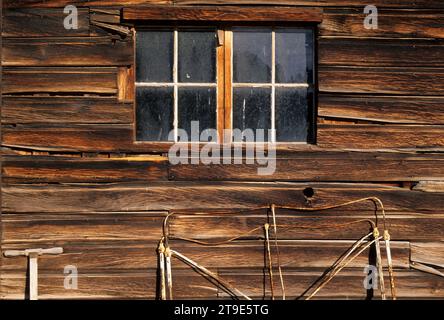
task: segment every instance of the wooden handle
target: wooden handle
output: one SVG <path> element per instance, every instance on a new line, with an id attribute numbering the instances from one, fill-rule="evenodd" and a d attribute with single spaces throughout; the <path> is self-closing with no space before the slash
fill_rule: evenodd
<path id="1" fill-rule="evenodd" d="M 4 256 L 7 257 L 28 256 L 31 254 L 42 255 L 53 255 L 62 254 L 63 252 L 63 248 L 61 247 L 53 247 L 55 248 L 43 249 L 40 248 L 36 249 L 16 250 L 8 250 L 4 252 Z"/>
<path id="2" fill-rule="evenodd" d="M 8 250 L 4 252 L 4 256 L 7 257 L 14 257 L 21 256 L 25 255 L 25 252 L 24 251 L 16 250 Z"/>

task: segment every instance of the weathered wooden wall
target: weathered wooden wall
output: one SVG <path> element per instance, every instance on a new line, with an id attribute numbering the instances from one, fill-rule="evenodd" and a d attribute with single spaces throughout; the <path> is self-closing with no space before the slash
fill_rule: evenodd
<path id="1" fill-rule="evenodd" d="M 161 225 L 167 210 L 194 208 L 205 215 L 174 217 L 171 227 L 171 235 L 212 240 L 235 236 L 266 222 L 265 211 L 226 216 L 221 210 L 250 208 L 271 203 L 300 206 L 334 204 L 369 196 L 379 196 L 386 206 L 392 233 L 399 298 L 444 298 L 444 278 L 414 269 L 420 263 L 444 270 L 444 2 L 440 0 L 378 0 L 371 2 L 379 7 L 379 30 L 365 30 L 363 9 L 368 3 L 362 0 L 228 0 L 114 0 L 81 1 L 3 0 L 2 93 L 2 249 L 64 246 L 64 255 L 41 258 L 40 298 L 154 298 L 156 285 L 156 246 L 161 234 Z M 147 4 L 178 5 L 210 4 L 318 6 L 324 9 L 324 20 L 318 31 L 319 90 L 317 146 L 289 148 L 278 152 L 277 173 L 268 177 L 257 176 L 256 166 L 170 166 L 162 148 L 148 148 L 133 143 L 133 105 L 122 85 L 133 63 L 133 41 L 118 22 L 121 7 Z M 368 231 L 364 225 L 339 229 L 284 229 L 279 232 L 288 296 L 297 297 L 355 240 Z M 214 271 L 255 298 L 269 297 L 269 287 L 263 288 L 263 242 L 251 239 L 209 250 L 176 241 L 176 248 Z M 329 212 L 301 213 L 279 212 L 278 221 L 284 224 L 310 224 L 314 226 L 345 223 L 371 215 L 370 204 Z M 321 298 L 365 298 L 366 292 L 362 286 L 363 268 L 368 259 L 364 255 L 321 292 Z M 174 278 L 176 298 L 227 298 L 224 293 L 176 261 Z M 26 259 L 2 259 L 1 270 L 1 298 L 24 298 Z M 73 3 L 79 7 L 79 29 L 66 31 L 63 26 L 63 6 Z M 78 290 L 64 290 L 64 265 L 77 265 L 80 274 Z M 314 189 L 314 197 L 307 198 L 302 191 L 309 187 Z"/>

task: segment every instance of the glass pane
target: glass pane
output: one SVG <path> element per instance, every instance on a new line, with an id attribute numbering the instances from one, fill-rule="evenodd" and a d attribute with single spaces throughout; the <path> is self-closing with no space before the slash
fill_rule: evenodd
<path id="1" fill-rule="evenodd" d="M 277 142 L 307 142 L 309 126 L 308 121 L 308 106 L 311 105 L 311 99 L 309 99 L 306 88 L 276 88 L 276 136 Z"/>
<path id="2" fill-rule="evenodd" d="M 168 136 L 170 131 L 173 130 L 174 111 L 173 96 L 173 88 L 156 88 L 138 87 L 136 91 L 136 99 L 137 103 L 136 118 L 137 127 L 136 134 L 138 141 L 168 141 Z"/>
<path id="3" fill-rule="evenodd" d="M 194 83 L 198 82 L 203 83 L 214 83 L 216 78 L 216 35 L 215 31 L 202 31 L 197 30 L 193 31 L 179 31 L 179 51 L 178 55 L 179 59 L 179 82 L 189 82 Z"/>
<path id="4" fill-rule="evenodd" d="M 233 118 L 233 129 L 239 129 L 243 131 L 247 129 L 251 129 L 255 132 L 256 129 L 262 129 L 267 130 L 264 133 L 264 141 L 268 141 L 268 130 L 271 129 L 271 88 L 235 88 L 234 91 Z"/>
<path id="5" fill-rule="evenodd" d="M 271 55 L 272 49 L 272 36 L 271 29 L 269 30 L 241 28 L 236 28 L 233 32 L 233 81 L 236 83 L 271 83 L 271 67 L 272 59 Z"/>
<path id="6" fill-rule="evenodd" d="M 137 45 L 136 52 L 136 78 L 138 82 L 172 82 L 173 56 L 174 49 L 173 32 L 165 30 L 158 30 L 154 31 L 138 31 L 136 41 Z"/>
<path id="7" fill-rule="evenodd" d="M 207 129 L 216 129 L 216 88 L 188 87 L 186 88 L 179 88 L 178 113 L 178 118 L 179 122 L 178 125 L 179 129 L 184 129 L 188 135 L 188 141 L 199 141 L 201 132 Z M 191 121 L 199 121 L 199 129 L 198 131 L 199 137 L 191 136 Z"/>
<path id="8" fill-rule="evenodd" d="M 276 83 L 313 83 L 313 46 L 312 31 L 310 30 L 292 29 L 278 29 L 276 32 Z"/>

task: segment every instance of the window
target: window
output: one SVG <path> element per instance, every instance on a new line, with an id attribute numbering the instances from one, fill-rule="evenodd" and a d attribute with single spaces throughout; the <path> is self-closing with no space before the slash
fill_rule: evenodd
<path id="1" fill-rule="evenodd" d="M 225 135 L 224 130 L 252 130 L 256 133 L 261 129 L 266 131 L 265 140 L 281 143 L 309 143 L 313 140 L 314 124 L 315 73 L 314 66 L 314 26 L 300 26 L 256 24 L 252 26 L 241 23 L 217 24 L 212 27 L 190 27 L 188 23 L 182 26 L 161 27 L 157 26 L 136 28 L 136 141 L 141 142 L 164 142 L 179 141 L 179 129 L 184 130 L 191 141 L 208 141 L 207 137 L 201 138 L 200 134 L 207 129 L 217 129 L 217 142 L 233 143 L 231 134 Z M 153 11 L 139 13 L 134 10 L 123 16 L 147 16 L 151 19 L 156 16 Z M 199 121 L 198 133 L 190 127 L 193 121 Z M 272 134 L 267 137 L 268 129 Z"/>

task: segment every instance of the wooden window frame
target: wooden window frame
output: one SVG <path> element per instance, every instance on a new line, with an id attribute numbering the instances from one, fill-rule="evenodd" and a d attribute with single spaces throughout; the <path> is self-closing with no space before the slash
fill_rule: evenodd
<path id="1" fill-rule="evenodd" d="M 233 85 L 232 81 L 233 69 L 233 64 L 225 61 L 232 61 L 233 49 L 233 35 L 232 28 L 239 26 L 260 27 L 273 27 L 273 34 L 275 34 L 274 27 L 290 27 L 313 28 L 315 41 L 316 39 L 316 25 L 322 22 L 323 9 L 315 8 L 273 7 L 237 7 L 231 6 L 223 7 L 146 6 L 148 7 L 128 8 L 122 9 L 122 19 L 127 22 L 133 22 L 139 29 L 146 29 L 150 27 L 166 27 L 174 29 L 174 38 L 177 42 L 177 29 L 195 26 L 199 28 L 205 27 L 216 30 L 219 42 L 216 54 L 216 84 L 210 84 L 216 87 L 217 115 L 216 122 L 218 134 L 218 144 L 240 145 L 244 146 L 249 143 L 235 143 L 231 141 L 233 101 Z M 309 148 L 315 143 L 316 121 L 316 97 L 314 97 L 313 106 L 313 115 L 309 115 L 309 122 L 314 126 L 307 142 L 275 142 L 278 148 L 291 148 L 296 147 Z M 134 143 L 165 150 L 175 143 L 171 141 L 137 141 L 136 136 L 136 130 L 134 130 Z M 174 129 L 177 129 L 177 92 L 178 85 L 177 72 L 177 65 L 175 64 L 174 77 L 173 81 L 175 94 Z M 316 67 L 316 41 L 313 42 L 314 58 L 313 64 L 315 75 L 314 82 L 317 86 Z M 134 50 L 136 50 L 136 31 L 134 31 Z M 276 83 L 270 83 L 267 87 L 276 88 Z M 135 79 L 131 89 L 136 90 Z M 229 133 L 227 137 L 222 136 L 224 132 Z M 208 143 L 199 141 L 200 146 Z M 300 87 L 299 84 L 287 86 Z M 271 69 L 275 70 L 275 61 Z M 175 43 L 175 51 L 177 50 L 177 43 Z M 175 62 L 178 54 L 175 52 Z M 136 110 L 136 100 L 134 110 Z"/>

